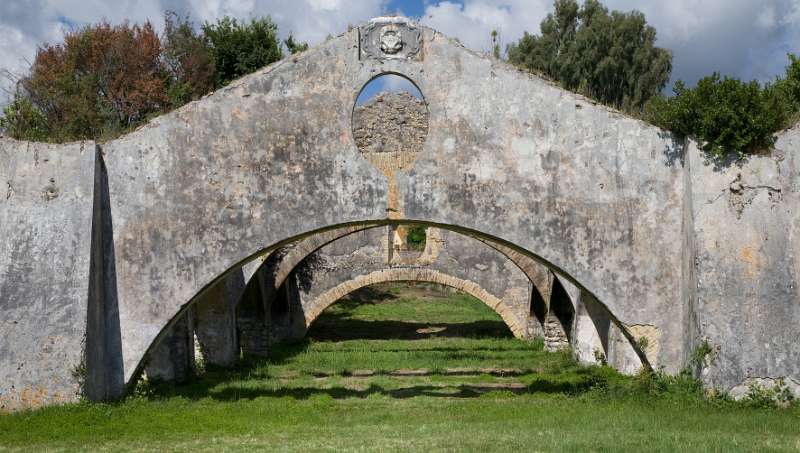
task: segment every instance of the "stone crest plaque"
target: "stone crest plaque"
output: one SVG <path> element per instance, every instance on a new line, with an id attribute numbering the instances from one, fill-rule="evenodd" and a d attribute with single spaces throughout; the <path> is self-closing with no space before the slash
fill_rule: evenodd
<path id="1" fill-rule="evenodd" d="M 382 17 L 371 20 L 366 26 L 359 28 L 360 40 L 359 45 L 361 58 L 388 59 L 418 59 L 420 55 L 421 43 L 421 33 L 417 25 L 407 18 L 401 17 Z"/>

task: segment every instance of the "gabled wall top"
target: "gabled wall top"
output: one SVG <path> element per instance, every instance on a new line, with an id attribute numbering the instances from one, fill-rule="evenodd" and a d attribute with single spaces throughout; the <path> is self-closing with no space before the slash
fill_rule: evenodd
<path id="1" fill-rule="evenodd" d="M 359 27 L 359 36 L 360 58 L 371 58 L 385 60 L 419 59 L 422 39 L 420 29 L 416 23 L 406 17 L 378 17 L 370 20 L 366 25 Z"/>

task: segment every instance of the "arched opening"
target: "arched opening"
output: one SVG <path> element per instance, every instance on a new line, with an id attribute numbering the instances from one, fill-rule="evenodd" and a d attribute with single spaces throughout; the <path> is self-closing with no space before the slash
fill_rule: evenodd
<path id="1" fill-rule="evenodd" d="M 362 156 L 388 178 L 390 191 L 388 213 L 388 218 L 397 219 L 402 217 L 402 212 L 397 195 L 397 174 L 408 171 L 416 160 L 423 147 L 429 131 L 429 110 L 422 92 L 410 78 L 396 73 L 384 73 L 373 78 L 363 86 L 356 99 L 352 115 L 352 132 L 355 143 Z M 398 225 L 388 235 L 390 259 L 401 262 L 416 259 L 425 248 L 425 226 L 416 225 L 412 235 L 406 225 Z"/>
<path id="2" fill-rule="evenodd" d="M 376 167 L 385 172 L 404 170 L 412 163 L 422 148 L 428 133 L 429 111 L 422 92 L 408 77 L 399 74 L 388 73 L 375 76 L 360 91 L 353 108 L 352 119 L 353 137 L 360 152 Z"/>
<path id="3" fill-rule="evenodd" d="M 546 347 L 551 350 L 564 349 L 569 348 L 572 342 L 575 313 L 573 303 L 563 286 L 558 279 L 553 279 L 549 308 L 544 317 L 544 338 Z"/>
<path id="4" fill-rule="evenodd" d="M 336 301 L 325 309 L 312 322 L 306 335 L 311 341 L 373 340 L 420 340 L 438 337 L 455 338 L 512 338 L 513 334 L 499 314 L 477 298 L 458 289 L 434 283 L 410 281 L 399 281 L 372 284 L 355 290 Z"/>
<path id="5" fill-rule="evenodd" d="M 523 337 L 525 330 L 525 326 L 509 305 L 488 292 L 473 282 L 465 280 L 433 270 L 401 269 L 389 269 L 359 276 L 353 279 L 341 283 L 321 294 L 309 303 L 305 313 L 306 328 L 310 327 L 326 309 L 354 291 L 376 284 L 391 282 L 421 282 L 451 288 L 469 295 L 497 313 L 497 314 L 516 337 Z"/>
<path id="6" fill-rule="evenodd" d="M 255 275 L 250 281 L 239 311 L 238 329 L 240 334 L 246 329 L 246 322 L 241 322 L 241 313 L 269 313 L 270 317 L 275 316 L 274 324 L 270 326 L 273 332 L 283 327 L 292 332 L 295 340 L 302 339 L 308 327 L 324 309 L 354 290 L 375 283 L 374 279 L 366 279 L 354 286 L 351 281 L 347 291 L 335 290 L 323 296 L 327 302 L 320 304 L 314 313 L 304 313 L 291 305 L 292 288 L 278 287 L 272 296 L 274 305 L 270 304 L 247 308 L 247 293 L 254 286 L 263 291 L 264 277 Z M 297 266 L 288 273 L 296 274 L 300 264 L 316 260 L 315 252 L 326 244 L 330 244 L 342 237 L 376 228 L 375 224 L 345 226 L 310 234 L 300 238 L 293 238 L 266 259 L 265 263 L 291 256 L 295 257 Z M 552 279 L 553 285 L 549 290 L 550 302 L 545 320 L 548 316 L 560 326 L 565 342 L 562 346 L 570 347 L 574 325 L 575 309 L 571 306 L 576 302 L 574 297 L 566 291 L 557 279 Z M 499 313 L 507 326 L 519 337 L 529 329 L 525 317 L 480 294 L 480 289 L 464 282 L 448 285 L 466 291 L 479 299 Z M 505 256 L 515 256 L 520 260 L 519 250 L 497 238 L 482 236 L 478 233 L 464 231 L 450 226 L 446 231 L 456 230 L 466 236 L 480 236 L 483 243 L 494 244 L 494 250 L 501 250 Z M 384 281 L 420 280 L 442 285 L 442 278 L 414 278 L 402 277 L 402 269 L 397 269 L 398 274 Z M 537 317 L 536 299 L 542 299 L 542 293 L 536 289 L 530 290 L 531 306 L 527 308 L 529 316 Z M 614 318 L 603 305 L 598 303 L 594 305 L 594 310 L 603 312 L 608 322 L 615 323 Z M 275 352 L 269 344 L 268 336 L 263 339 L 266 346 L 261 349 L 262 354 L 255 355 L 269 356 Z M 245 339 L 240 335 L 241 353 L 246 353 L 245 347 L 253 342 Z M 313 273 L 306 276 L 299 276 L 301 286 L 305 278 L 307 283 L 314 281 Z M 619 329 L 621 341 L 631 341 L 624 329 Z M 418 225 L 430 230 L 432 225 L 420 222 L 411 225 Z M 449 226 L 435 225 L 437 230 Z M 525 252 L 526 258 L 535 256 Z M 390 225 L 378 228 L 390 228 L 395 225 Z M 262 345 L 250 349 L 258 350 Z M 648 362 L 642 361 L 646 367 Z M 174 325 L 182 326 L 179 322 Z"/>
<path id="7" fill-rule="evenodd" d="M 264 262 L 292 257 L 295 268 L 288 270 L 275 268 L 275 272 L 297 276 L 298 265 L 319 259 L 314 254 L 327 244 L 333 244 L 339 239 L 349 235 L 366 234 L 371 229 L 391 229 L 401 223 L 381 224 L 377 222 L 369 222 L 361 224 L 344 225 L 313 232 L 289 239 L 270 249 L 258 251 L 221 277 L 218 282 L 231 279 L 231 273 L 239 273 L 248 267 L 247 263 L 260 256 Z M 563 271 L 557 270 L 563 285 L 551 273 L 549 279 L 553 284 L 545 291 L 534 290 L 529 287 L 525 290 L 530 296 L 530 303 L 534 305 L 537 293 L 541 296 L 549 297 L 548 315 L 557 321 L 563 330 L 566 341 L 562 346 L 575 347 L 573 336 L 577 320 L 574 306 L 586 297 L 592 298 L 591 294 L 572 280 Z M 299 298 L 298 287 L 275 288 L 272 297 L 281 299 L 275 307 L 268 304 L 249 312 L 278 314 L 277 327 L 284 326 L 293 340 L 302 340 L 310 324 L 324 309 L 354 289 L 351 284 L 350 290 L 336 292 L 326 295 L 328 302 L 319 306 L 312 315 L 295 302 Z M 490 245 L 491 249 L 510 259 L 514 267 L 529 268 L 533 263 L 547 269 L 551 266 L 533 254 L 501 239 L 458 227 L 417 221 L 407 225 L 419 225 L 430 231 L 440 231 L 456 233 L 468 238 L 475 238 L 481 243 Z M 650 368 L 647 356 L 635 345 L 636 338 L 618 321 L 605 305 L 593 299 L 592 311 L 602 315 L 601 323 L 609 323 L 617 334 L 614 345 L 607 344 L 612 351 L 627 348 L 631 353 L 616 353 L 619 369 L 629 373 L 634 372 L 641 367 Z M 492 302 L 490 297 L 482 297 L 479 289 L 467 282 L 458 284 L 443 284 L 464 290 L 477 298 L 500 314 L 505 323 L 517 337 L 521 338 L 537 329 L 531 329 L 531 324 L 538 323 L 534 306 L 526 306 L 524 314 L 514 308 L 508 309 L 501 303 Z M 160 343 L 176 342 L 171 328 L 182 325 L 181 318 L 192 311 L 194 304 L 215 287 L 214 283 L 184 308 L 151 346 L 141 367 L 153 362 L 151 355 L 159 353 Z M 271 336 L 277 329 L 273 329 L 270 334 L 262 337 L 262 345 L 251 348 L 255 350 L 262 346 L 261 353 L 251 355 L 272 357 L 276 352 Z M 269 294 L 270 290 L 264 286 L 265 278 L 256 274 L 249 278 L 246 294 L 254 284 L 264 293 Z M 419 280 L 442 284 L 441 279 L 414 278 L 402 277 L 398 274 L 385 281 Z M 239 336 L 239 343 L 242 347 L 240 353 L 249 356 L 244 347 L 252 342 Z M 246 329 L 244 324 L 237 319 L 237 331 L 240 335 Z M 375 279 L 362 281 L 358 288 L 375 283 Z M 313 283 L 315 276 L 311 273 L 303 278 Z M 543 328 L 541 335 L 534 333 L 533 337 L 542 338 L 546 336 Z M 604 362 L 599 359 L 587 361 L 594 364 Z M 582 338 L 587 334 L 583 332 L 574 338 Z M 330 266 L 323 257 L 322 266 Z M 180 357 L 177 363 L 186 363 Z M 240 314 L 249 309 L 239 309 Z M 552 350 L 565 348 L 559 347 L 546 349 Z M 249 298 L 242 297 L 243 304 Z M 532 278 L 528 269 L 525 273 Z M 567 282 L 570 289 L 564 289 Z M 274 274 L 265 279 L 275 278 Z M 584 317 L 588 311 L 582 310 Z M 259 328 L 263 331 L 263 323 Z M 295 304 L 291 302 L 294 296 Z"/>

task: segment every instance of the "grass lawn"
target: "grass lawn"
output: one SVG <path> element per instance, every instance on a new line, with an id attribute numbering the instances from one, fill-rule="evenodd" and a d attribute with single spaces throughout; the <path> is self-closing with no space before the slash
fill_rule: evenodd
<path id="1" fill-rule="evenodd" d="M 78 404 L 0 416 L 0 451 L 238 451 L 265 450 L 307 452 L 312 451 L 800 451 L 800 407 L 782 409 L 759 408 L 722 400 L 706 401 L 698 387 L 685 379 L 624 377 L 605 367 L 580 367 L 568 354 L 543 352 L 542 343 L 515 340 L 495 313 L 469 296 L 418 287 L 394 286 L 368 287 L 328 309 L 313 326 L 307 342 L 277 347 L 271 360 L 245 362 L 234 371 L 210 370 L 187 385 L 142 385 L 137 394 L 115 405 Z"/>

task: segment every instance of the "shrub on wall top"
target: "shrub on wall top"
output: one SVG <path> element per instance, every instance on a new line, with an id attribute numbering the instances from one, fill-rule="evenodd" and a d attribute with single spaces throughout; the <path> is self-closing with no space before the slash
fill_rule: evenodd
<path id="1" fill-rule="evenodd" d="M 785 126 L 791 113 L 791 106 L 776 84 L 763 87 L 756 81 L 746 82 L 716 74 L 700 80 L 695 88 L 688 88 L 680 81 L 675 84 L 673 98 L 657 97 L 650 101 L 646 110 L 645 117 L 654 124 L 682 135 L 694 137 L 700 141 L 700 147 L 718 158 L 732 152 L 740 154 L 763 152 L 774 144 L 774 132 Z"/>

